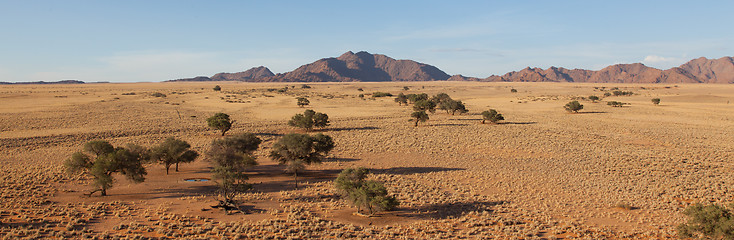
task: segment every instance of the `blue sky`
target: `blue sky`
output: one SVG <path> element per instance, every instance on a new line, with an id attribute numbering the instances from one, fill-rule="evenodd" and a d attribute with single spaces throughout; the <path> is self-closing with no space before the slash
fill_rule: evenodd
<path id="1" fill-rule="evenodd" d="M 551 66 L 597 70 L 611 64 L 641 62 L 649 66 L 666 69 L 698 57 L 717 58 L 734 55 L 734 32 L 731 25 L 731 11 L 734 7 L 734 1 L 399 1 L 104 1 L 4 1 L 0 1 L 0 81 L 52 81 L 64 79 L 122 82 L 155 81 L 197 76 L 210 76 L 219 72 L 235 72 L 262 65 L 277 73 L 290 71 L 301 65 L 326 57 L 336 57 L 347 51 L 363 51 L 384 54 L 397 59 L 410 59 L 436 66 L 449 74 L 483 77 L 522 69 L 528 66 L 546 68 Z"/>

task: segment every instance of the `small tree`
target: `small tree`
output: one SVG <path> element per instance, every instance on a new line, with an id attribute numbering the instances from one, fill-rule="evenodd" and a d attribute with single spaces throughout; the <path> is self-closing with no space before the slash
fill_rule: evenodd
<path id="1" fill-rule="evenodd" d="M 213 177 L 216 181 L 220 198 L 218 207 L 224 208 L 226 213 L 228 209 L 236 208 L 237 205 L 234 198 L 238 193 L 243 192 L 251 188 L 251 185 L 246 182 L 248 178 L 244 171 L 257 164 L 253 152 L 258 149 L 259 145 L 262 141 L 254 133 L 246 133 L 212 141 L 212 146 L 208 153 L 209 159 L 213 164 Z"/>
<path id="2" fill-rule="evenodd" d="M 651 99 L 651 100 L 654 105 L 659 105 L 660 101 L 661 101 L 660 98 L 655 98 Z"/>
<path id="3" fill-rule="evenodd" d="M 393 210 L 400 203 L 392 196 L 388 196 L 387 190 L 382 183 L 371 180 L 365 180 L 368 170 L 361 167 L 356 169 L 349 168 L 342 171 L 335 181 L 336 188 L 341 195 L 351 201 L 354 206 L 357 207 L 357 212 L 360 212 L 362 208 L 366 208 L 371 216 L 375 211 L 386 210 Z"/>
<path id="4" fill-rule="evenodd" d="M 734 239 L 734 217 L 729 209 L 715 204 L 705 205 L 698 203 L 688 207 L 683 213 L 689 217 L 688 222 L 677 227 L 678 235 L 683 238 L 703 238 L 703 237 L 711 239 Z"/>
<path id="5" fill-rule="evenodd" d="M 320 113 L 309 109 L 302 114 L 296 114 L 289 120 L 288 125 L 296 127 L 303 128 L 309 131 L 314 127 L 322 128 L 329 125 L 328 115 L 324 113 Z"/>
<path id="6" fill-rule="evenodd" d="M 190 150 L 191 146 L 185 141 L 177 139 L 173 137 L 169 137 L 163 142 L 159 145 L 151 149 L 151 160 L 157 161 L 164 165 L 166 170 L 166 174 L 169 175 L 169 169 L 171 165 L 175 164 L 175 171 L 178 172 L 179 170 L 179 163 L 186 163 L 193 162 L 199 155 L 196 151 Z"/>
<path id="7" fill-rule="evenodd" d="M 306 165 L 317 163 L 321 163 L 322 159 L 335 147 L 333 140 L 328 135 L 319 134 L 312 136 L 305 134 L 287 134 L 273 145 L 270 156 L 273 160 L 277 161 L 282 165 L 287 165 L 286 172 L 293 173 L 294 175 L 294 180 L 296 189 L 298 188 L 297 179 L 298 173 L 304 170 Z"/>
<path id="8" fill-rule="evenodd" d="M 212 89 L 215 91 L 221 91 L 221 87 L 218 85 L 217 85 Z"/>
<path id="9" fill-rule="evenodd" d="M 577 101 L 572 101 L 568 103 L 564 106 L 564 107 L 566 111 L 571 112 L 577 113 L 579 110 L 583 109 L 583 105 L 581 104 Z"/>
<path id="10" fill-rule="evenodd" d="M 407 105 L 408 99 L 406 95 L 402 93 L 401 93 L 393 100 L 398 103 L 402 106 L 403 104 Z"/>
<path id="11" fill-rule="evenodd" d="M 420 100 L 428 100 L 428 96 L 426 93 L 422 93 L 420 94 L 410 94 L 406 95 L 410 103 L 414 103 Z"/>
<path id="12" fill-rule="evenodd" d="M 427 100 L 417 100 L 419 101 L 415 102 L 413 107 L 414 111 L 429 111 L 427 112 L 435 113 L 436 109 L 436 105 L 434 102 Z"/>
<path id="13" fill-rule="evenodd" d="M 465 105 L 460 101 L 457 101 L 452 99 L 448 99 L 443 101 L 439 103 L 439 109 L 444 110 L 448 113 L 451 113 L 453 116 L 457 111 L 460 113 L 464 113 L 468 112 Z"/>
<path id="14" fill-rule="evenodd" d="M 593 102 L 595 102 L 599 100 L 600 98 L 598 96 L 592 95 L 587 98 Z"/>
<path id="15" fill-rule="evenodd" d="M 64 163 L 65 168 L 68 173 L 73 174 L 84 173 L 90 175 L 94 180 L 92 185 L 97 188 L 88 194 L 90 196 L 97 191 L 101 192 L 101 196 L 107 196 L 107 190 L 113 186 L 114 180 L 111 174 L 119 172 L 123 174 L 131 181 L 136 183 L 143 182 L 147 173 L 145 169 L 142 165 L 149 157 L 147 150 L 145 148 L 135 145 L 130 145 L 126 148 L 119 147 L 115 149 L 108 141 L 95 140 L 85 144 L 83 148 L 83 152 L 76 152 L 68 159 Z M 92 154 L 93 156 L 87 155 Z"/>
<path id="16" fill-rule="evenodd" d="M 425 111 L 416 111 L 411 114 L 411 118 L 415 121 L 415 125 L 413 126 L 417 127 L 419 122 L 424 122 L 428 120 L 429 120 L 429 116 L 427 115 Z"/>
<path id="17" fill-rule="evenodd" d="M 234 120 L 230 120 L 230 116 L 228 114 L 222 113 L 216 113 L 216 114 L 208 118 L 207 119 L 208 126 L 214 129 L 219 130 L 222 132 L 222 136 L 224 136 L 227 131 L 230 130 L 234 122 Z"/>
<path id="18" fill-rule="evenodd" d="M 490 111 L 484 111 L 481 113 L 483 117 L 482 122 L 482 124 L 485 124 L 485 121 L 488 120 L 492 123 L 494 124 L 501 120 L 505 120 L 504 119 L 503 115 L 499 113 L 495 110 L 493 109 L 488 110 Z"/>
<path id="19" fill-rule="evenodd" d="M 296 98 L 297 100 L 297 104 L 299 107 L 303 107 L 310 104 L 310 102 L 307 98 L 303 97 L 298 97 Z"/>
<path id="20" fill-rule="evenodd" d="M 622 106 L 628 104 L 626 103 L 615 101 L 611 101 L 607 102 L 607 105 L 614 107 L 624 107 Z"/>

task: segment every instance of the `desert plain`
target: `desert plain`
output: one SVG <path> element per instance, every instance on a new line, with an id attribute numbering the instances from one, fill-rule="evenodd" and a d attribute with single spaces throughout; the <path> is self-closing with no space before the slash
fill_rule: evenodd
<path id="1" fill-rule="evenodd" d="M 627 238 L 660 239 L 676 237 L 675 227 L 687 220 L 682 211 L 692 203 L 732 203 L 734 191 L 734 119 L 734 85 L 702 84 L 517 83 L 443 82 L 341 83 L 307 83 L 312 88 L 302 88 L 303 83 L 180 82 L 174 83 L 127 83 L 47 85 L 0 85 L 0 238 L 60 239 L 75 238 L 142 239 L 333 239 L 356 238 L 395 239 L 613 239 Z M 117 146 L 133 143 L 150 147 L 171 136 L 187 141 L 201 154 L 222 134 L 208 127 L 204 119 L 218 112 L 228 113 L 236 122 L 227 134 L 253 132 L 264 141 L 256 152 L 258 164 L 247 172 L 254 189 L 237 196 L 245 213 L 227 214 L 210 206 L 216 205 L 214 181 L 188 182 L 188 178 L 211 178 L 211 167 L 205 155 L 167 175 L 162 165 L 147 165 L 146 182 L 134 184 L 119 176 L 107 196 L 83 196 L 91 189 L 89 177 L 65 173 L 62 163 L 90 140 L 106 140 Z M 290 117 L 309 108 L 330 115 L 330 126 L 309 133 L 323 133 L 333 137 L 337 146 L 322 164 L 310 165 L 299 180 L 300 189 L 294 189 L 292 176 L 267 155 L 273 143 L 285 134 L 305 131 L 286 125 Z M 337 195 L 333 182 L 340 170 L 351 167 L 370 168 L 369 178 L 383 182 L 390 193 L 400 201 L 398 209 L 368 217 L 353 215 L 356 209 Z M 452 115 L 439 110 L 416 128 L 409 120 L 412 107 L 399 105 L 390 97 L 371 98 L 371 93 L 375 92 L 445 94 L 465 103 L 470 112 Z M 482 124 L 480 112 L 492 108 L 505 115 L 500 124 Z M 591 95 L 602 96 L 614 88 L 635 93 L 630 96 L 609 96 L 596 103 L 583 99 Z M 567 113 L 562 105 L 577 99 L 585 106 L 579 113 Z M 303 108 L 297 107 L 295 97 L 307 96 L 311 104 Z M 622 107 L 608 107 L 606 100 L 630 103 Z M 661 98 L 660 105 L 651 104 L 651 98 Z M 152 93 L 164 93 L 166 97 L 155 97 Z M 220 84 L 222 91 L 211 89 Z"/>

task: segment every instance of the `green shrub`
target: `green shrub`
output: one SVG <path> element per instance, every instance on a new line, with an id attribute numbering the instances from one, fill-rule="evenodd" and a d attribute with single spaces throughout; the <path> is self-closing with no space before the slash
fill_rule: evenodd
<path id="1" fill-rule="evenodd" d="M 296 98 L 297 100 L 297 104 L 299 107 L 303 107 L 310 104 L 310 102 L 307 98 L 303 97 L 298 97 Z"/>
<path id="2" fill-rule="evenodd" d="M 703 205 L 699 203 L 690 206 L 682 213 L 689 217 L 688 222 L 680 225 L 677 228 L 678 235 L 683 238 L 700 238 L 704 237 L 712 239 L 734 239 L 734 217 L 729 209 L 715 204 Z"/>
<path id="3" fill-rule="evenodd" d="M 401 93 L 393 100 L 398 103 L 402 106 L 403 104 L 407 105 L 408 100 L 406 95 L 402 93 Z"/>
<path id="4" fill-rule="evenodd" d="M 230 130 L 234 122 L 234 120 L 230 120 L 230 118 L 228 114 L 222 113 L 216 113 L 216 114 L 208 118 L 207 119 L 208 126 L 214 129 L 219 130 L 221 131 L 222 135 L 223 137 L 227 131 Z"/>
<path id="5" fill-rule="evenodd" d="M 593 95 L 591 96 L 590 96 L 587 98 L 593 102 L 595 102 L 601 99 L 597 96 Z"/>
<path id="6" fill-rule="evenodd" d="M 289 120 L 288 125 L 296 127 L 303 128 L 310 131 L 314 127 L 322 128 L 328 126 L 329 122 L 328 118 L 329 118 L 327 114 L 316 112 L 310 109 L 301 114 L 296 114 Z"/>
<path id="7" fill-rule="evenodd" d="M 162 93 L 158 92 L 154 92 L 156 93 L 150 94 L 154 97 L 166 97 L 166 95 Z"/>
<path id="8" fill-rule="evenodd" d="M 424 122 L 428 120 L 429 120 L 429 116 L 427 115 L 425 111 L 416 111 L 411 114 L 412 121 L 413 119 L 415 121 L 415 125 L 413 126 L 417 127 L 419 122 Z"/>
<path id="9" fill-rule="evenodd" d="M 659 105 L 660 101 L 661 101 L 660 98 L 653 98 L 652 100 L 651 98 L 651 102 L 655 105 Z"/>
<path id="10" fill-rule="evenodd" d="M 221 91 L 221 87 L 218 85 L 217 85 L 212 89 L 215 91 Z"/>
<path id="11" fill-rule="evenodd" d="M 581 104 L 577 101 L 571 101 L 564 106 L 564 109 L 569 112 L 575 112 L 575 113 L 583 109 L 583 105 Z"/>
<path id="12" fill-rule="evenodd" d="M 488 110 L 490 111 L 484 111 L 481 113 L 483 117 L 482 122 L 483 125 L 487 119 L 488 120 L 492 123 L 496 123 L 501 120 L 505 120 L 504 119 L 503 115 L 499 113 L 495 110 L 493 109 Z"/>
<path id="13" fill-rule="evenodd" d="M 349 200 L 357 208 L 357 212 L 360 212 L 362 208 L 365 208 L 369 214 L 373 214 L 376 211 L 386 210 L 388 211 L 392 210 L 399 205 L 398 200 L 392 196 L 388 196 L 387 190 L 381 182 L 369 180 L 365 180 L 368 173 L 367 169 L 362 167 L 355 169 L 349 168 L 342 171 L 335 181 L 336 188 L 341 195 Z"/>
<path id="14" fill-rule="evenodd" d="M 374 98 L 381 97 L 389 97 L 394 96 L 390 93 L 382 92 L 374 92 L 372 95 L 372 97 L 376 97 Z"/>

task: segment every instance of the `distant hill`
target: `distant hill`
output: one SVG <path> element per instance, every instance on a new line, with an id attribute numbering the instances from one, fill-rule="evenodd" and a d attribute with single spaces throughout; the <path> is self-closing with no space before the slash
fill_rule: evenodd
<path id="1" fill-rule="evenodd" d="M 478 81 L 490 81 L 494 82 L 498 81 L 511 82 L 580 82 L 603 83 L 730 83 L 734 83 L 734 59 L 731 57 L 725 57 L 717 59 L 709 59 L 701 57 L 690 61 L 680 66 L 665 70 L 648 67 L 640 63 L 611 65 L 598 71 L 579 69 L 570 69 L 551 67 L 547 69 L 533 68 L 526 68 L 520 71 L 514 71 L 501 76 L 494 75 Z"/>
<path id="2" fill-rule="evenodd" d="M 231 73 L 218 73 L 211 77 L 200 77 L 172 80 L 168 81 L 234 81 L 257 82 L 352 82 L 369 81 L 374 82 L 397 81 L 476 81 L 499 82 L 577 82 L 602 83 L 734 83 L 734 59 L 730 57 L 723 57 L 718 59 L 696 58 L 680 66 L 665 70 L 656 69 L 640 63 L 610 65 L 600 70 L 570 69 L 555 67 L 545 69 L 528 67 L 519 71 L 510 72 L 500 76 L 494 75 L 484 78 L 468 77 L 461 75 L 450 76 L 436 67 L 410 60 L 397 60 L 381 54 L 372 54 L 363 51 L 355 53 L 349 51 L 336 58 L 324 58 L 302 66 L 290 72 L 274 74 L 266 67 L 262 66 L 253 68 L 243 72 Z"/>
<path id="3" fill-rule="evenodd" d="M 47 82 L 43 81 L 25 82 L 0 82 L 0 84 L 84 84 L 85 82 L 78 80 L 59 80 L 61 81 L 57 81 Z"/>

